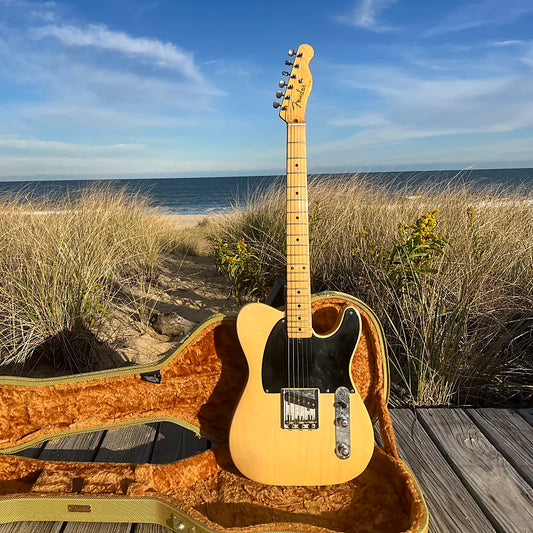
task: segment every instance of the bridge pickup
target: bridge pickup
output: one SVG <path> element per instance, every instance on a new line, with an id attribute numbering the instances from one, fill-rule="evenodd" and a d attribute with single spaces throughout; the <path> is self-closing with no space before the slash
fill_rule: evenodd
<path id="1" fill-rule="evenodd" d="M 318 408 L 319 388 L 285 388 L 281 390 L 281 427 L 284 429 L 295 429 L 299 430 L 308 429 L 308 430 L 317 429 L 319 425 L 318 414 Z"/>

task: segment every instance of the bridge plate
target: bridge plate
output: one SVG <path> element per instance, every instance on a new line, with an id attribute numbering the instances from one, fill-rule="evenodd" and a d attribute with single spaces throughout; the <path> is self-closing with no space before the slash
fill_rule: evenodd
<path id="1" fill-rule="evenodd" d="M 319 388 L 285 388 L 281 390 L 281 412 L 282 416 L 281 425 L 282 429 L 310 430 L 317 429 L 319 425 L 318 414 L 318 410 Z"/>

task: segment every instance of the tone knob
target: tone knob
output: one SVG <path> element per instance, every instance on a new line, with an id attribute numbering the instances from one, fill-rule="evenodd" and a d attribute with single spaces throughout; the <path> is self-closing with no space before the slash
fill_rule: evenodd
<path id="1" fill-rule="evenodd" d="M 339 455 L 343 457 L 343 458 L 347 458 L 350 454 L 350 447 L 343 443 L 340 443 L 337 448 Z"/>

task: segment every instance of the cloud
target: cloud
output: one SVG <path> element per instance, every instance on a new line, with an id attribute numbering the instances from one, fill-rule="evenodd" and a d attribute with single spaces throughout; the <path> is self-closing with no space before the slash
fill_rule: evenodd
<path id="1" fill-rule="evenodd" d="M 533 68 L 533 43 L 532 43 L 524 55 L 521 59 L 522 61 L 530 67 Z"/>
<path id="2" fill-rule="evenodd" d="M 444 16 L 443 20 L 437 25 L 431 28 L 421 35 L 427 37 L 447 33 L 467 30 L 478 27 L 489 26 L 499 26 L 509 24 L 524 16 L 533 12 L 533 3 L 529 0 L 507 0 L 505 3 L 500 0 L 484 0 L 464 5 Z"/>
<path id="3" fill-rule="evenodd" d="M 388 31 L 392 29 L 391 27 L 381 24 L 378 20 L 378 16 L 388 7 L 397 1 L 395 0 L 357 0 L 357 1 L 353 9 L 347 14 L 339 17 L 339 20 L 344 23 L 357 27 L 375 31 Z"/>
<path id="4" fill-rule="evenodd" d="M 496 47 L 518 46 L 525 44 L 525 42 L 520 40 L 507 40 L 503 41 L 496 41 L 492 43 L 491 42 L 491 46 Z"/>
<path id="5" fill-rule="evenodd" d="M 518 161 L 525 166 L 532 165 L 531 148 L 533 144 L 533 136 L 525 137 L 520 139 L 513 139 L 495 140 L 487 137 L 473 140 L 454 145 L 447 145 L 443 143 L 425 144 L 403 142 L 395 144 L 389 143 L 385 151 L 382 145 L 363 146 L 360 151 L 351 146 L 351 159 L 347 159 L 346 144 L 328 143 L 324 145 L 311 146 L 309 152 L 309 158 L 320 157 L 321 163 L 331 170 L 346 171 L 354 168 L 354 159 L 360 168 L 381 169 L 419 168 L 423 166 L 432 168 L 455 169 L 481 165 L 495 168 L 506 167 L 514 167 Z"/>
<path id="6" fill-rule="evenodd" d="M 193 81 L 204 81 L 202 76 L 194 62 L 192 55 L 183 51 L 171 43 L 165 43 L 156 39 L 133 37 L 123 32 L 109 30 L 105 25 L 90 25 L 86 28 L 82 28 L 71 25 L 47 25 L 35 29 L 33 33 L 36 38 L 54 37 L 69 46 L 101 48 L 152 61 L 160 67 L 171 69 L 181 73 L 187 78 Z"/>
<path id="7" fill-rule="evenodd" d="M 4 98 L 0 110 L 5 118 L 9 117 L 9 127 L 5 120 L 0 125 L 0 135 L 4 132 L 25 134 L 31 128 L 53 126 L 75 129 L 81 133 L 83 127 L 94 128 L 103 127 L 107 131 L 124 131 L 130 128 L 177 128 L 189 125 L 210 110 L 214 100 L 225 93 L 206 80 L 191 54 L 170 43 L 165 43 L 156 39 L 133 37 L 123 32 L 115 32 L 102 25 L 91 25 L 83 27 L 62 24 L 34 27 L 35 20 L 28 6 L 39 6 L 52 10 L 53 3 L 37 4 L 19 0 L 17 6 L 26 8 L 19 12 L 18 27 L 0 22 L 0 81 L 8 98 Z M 23 93 L 26 97 L 9 99 L 9 94 L 16 89 L 17 94 Z M 27 109 L 36 109 L 36 114 L 28 113 Z M 93 53 L 84 52 L 81 48 L 89 48 Z M 105 50 L 106 54 L 98 54 L 98 50 Z"/>
<path id="8" fill-rule="evenodd" d="M 94 145 L 71 143 L 33 139 L 6 138 L 0 140 L 0 157 L 3 153 L 12 154 L 47 156 L 71 156 L 74 154 L 79 157 L 90 157 L 101 154 L 125 154 L 129 152 L 136 153 L 145 149 L 147 146 L 140 144 L 129 144 L 123 143 L 108 145 Z"/>
<path id="9" fill-rule="evenodd" d="M 45 156 L 40 155 L 0 157 L 0 177 L 47 176 L 59 176 L 64 175 L 89 177 L 123 175 L 177 174 L 188 176 L 192 174 L 201 175 L 213 175 L 213 173 L 231 175 L 244 172 L 246 176 L 251 171 L 264 173 L 265 169 L 271 170 L 277 162 L 266 161 L 261 158 L 243 158 L 233 153 L 221 159 L 207 159 L 201 157 L 197 159 L 182 157 L 156 157 L 151 152 L 144 157 L 123 157 L 101 156 L 81 157 L 74 154 L 58 156 L 59 155 Z"/>
<path id="10" fill-rule="evenodd" d="M 331 141 L 322 144 L 314 150 L 321 158 L 342 157 L 343 152 L 353 154 L 354 158 L 386 151 L 389 159 L 396 157 L 398 164 L 406 160 L 399 147 L 407 148 L 411 163 L 418 162 L 415 146 L 442 145 L 442 153 L 435 162 L 444 160 L 446 151 L 450 149 L 450 161 L 487 161 L 491 154 L 476 146 L 470 158 L 456 159 L 466 154 L 474 136 L 487 138 L 525 135 L 533 126 L 533 78 L 523 66 L 526 59 L 521 48 L 505 47 L 506 52 L 495 55 L 487 52 L 487 57 L 477 59 L 474 69 L 460 63 L 453 69 L 421 69 L 408 63 L 402 66 L 328 65 L 343 90 L 354 92 L 352 111 L 345 106 L 334 115 L 330 110 Z M 357 101 L 369 92 L 369 98 L 363 98 L 368 103 L 362 112 L 357 106 Z M 509 148 L 512 141 L 499 145 L 494 142 L 494 148 L 508 146 L 507 153 L 514 153 Z M 521 161 L 529 160 L 522 143 Z M 451 65 L 450 59 L 446 57 L 441 60 Z M 420 162 L 431 162 L 422 158 Z M 433 57 L 435 64 L 440 61 Z"/>

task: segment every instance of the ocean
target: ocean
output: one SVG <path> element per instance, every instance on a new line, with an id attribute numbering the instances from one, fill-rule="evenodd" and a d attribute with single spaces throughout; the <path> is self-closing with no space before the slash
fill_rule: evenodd
<path id="1" fill-rule="evenodd" d="M 205 214 L 231 212 L 238 206 L 242 207 L 252 198 L 274 184 L 284 187 L 284 178 L 279 176 L 229 176 L 227 177 L 181 178 L 150 178 L 99 180 L 58 180 L 12 181 L 0 182 L 0 196 L 15 194 L 35 199 L 59 199 L 67 195 L 74 198 L 87 188 L 110 187 L 147 195 L 150 199 L 152 205 L 169 214 Z M 440 186 L 448 184 L 478 188 L 493 186 L 508 189 L 516 189 L 522 186 L 533 191 L 533 168 L 528 168 L 514 169 L 459 170 L 383 172 L 367 172 L 362 174 L 368 181 L 391 188 L 402 188 L 407 186 L 407 190 L 415 190 L 423 185 Z M 310 175 L 309 179 L 329 180 L 334 179 L 348 179 L 349 174 L 332 174 L 330 175 Z"/>

